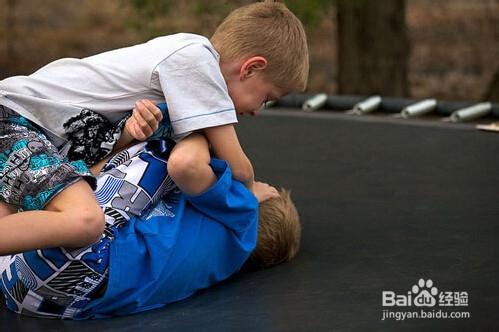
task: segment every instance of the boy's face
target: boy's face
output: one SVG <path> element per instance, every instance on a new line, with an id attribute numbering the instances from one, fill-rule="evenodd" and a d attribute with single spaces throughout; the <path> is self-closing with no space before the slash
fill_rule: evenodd
<path id="1" fill-rule="evenodd" d="M 239 115 L 249 114 L 256 115 L 263 107 L 267 101 L 276 100 L 286 94 L 284 90 L 278 87 L 266 79 L 265 74 L 266 60 L 264 63 L 256 57 L 249 60 L 242 64 L 236 79 L 226 81 L 229 94 Z"/>

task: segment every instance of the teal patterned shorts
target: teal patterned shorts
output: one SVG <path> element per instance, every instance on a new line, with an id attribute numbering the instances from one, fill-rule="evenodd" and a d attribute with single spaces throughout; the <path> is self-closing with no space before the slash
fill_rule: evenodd
<path id="1" fill-rule="evenodd" d="M 43 209 L 48 202 L 57 194 L 71 184 L 82 178 L 88 181 L 91 186 L 95 188 L 95 179 L 84 162 L 80 160 L 71 162 L 60 154 L 57 148 L 51 143 L 37 126 L 23 117 L 0 105 L 0 200 L 16 206 L 20 211 L 35 210 Z"/>

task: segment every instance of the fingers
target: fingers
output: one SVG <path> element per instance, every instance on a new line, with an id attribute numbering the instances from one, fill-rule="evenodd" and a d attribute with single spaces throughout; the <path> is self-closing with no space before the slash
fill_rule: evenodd
<path id="1" fill-rule="evenodd" d="M 151 136 L 158 128 L 163 116 L 161 112 L 158 107 L 156 107 L 154 103 L 148 100 L 143 100 L 136 102 L 135 107 L 133 110 L 132 117 L 128 120 L 130 120 L 130 126 L 127 128 L 130 130 L 130 134 L 135 138 L 139 140 L 144 140 Z"/>
<path id="2" fill-rule="evenodd" d="M 138 124 L 136 120 L 135 120 L 133 124 L 133 130 L 135 134 L 135 138 L 141 141 L 145 140 L 153 133 L 149 134 L 148 132 L 144 132 L 144 131 Z"/>
<path id="3" fill-rule="evenodd" d="M 264 190 L 268 191 L 270 193 L 279 195 L 278 194 L 278 190 L 274 187 L 272 186 L 267 183 L 261 182 L 255 182 L 262 186 Z"/>
<path id="4" fill-rule="evenodd" d="M 156 123 L 157 121 L 159 123 L 162 119 L 163 116 L 160 109 L 151 101 L 146 99 L 144 100 L 139 101 L 139 103 L 145 106 L 149 112 L 155 119 Z M 151 121 L 155 121 L 154 120 L 151 120 Z"/>
<path id="5" fill-rule="evenodd" d="M 269 185 L 269 193 L 271 198 L 278 197 L 280 196 L 278 190 L 274 187 Z"/>
<path id="6" fill-rule="evenodd" d="M 139 110 L 137 107 L 133 109 L 132 117 L 134 121 L 133 123 L 133 127 L 137 135 L 136 139 L 144 139 L 148 137 L 153 133 L 155 129 L 153 127 L 154 125 L 151 126 L 144 118 Z"/>
<path id="7" fill-rule="evenodd" d="M 259 202 L 263 202 L 267 200 L 272 198 L 276 198 L 280 196 L 278 190 L 274 187 L 266 183 L 255 181 L 253 191 Z"/>

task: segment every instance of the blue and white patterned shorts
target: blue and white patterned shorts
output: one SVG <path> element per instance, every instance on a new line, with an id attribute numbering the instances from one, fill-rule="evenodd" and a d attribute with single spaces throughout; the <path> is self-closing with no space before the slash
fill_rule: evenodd
<path id="1" fill-rule="evenodd" d="M 23 117 L 0 105 L 0 200 L 15 206 L 20 210 L 41 210 L 58 193 L 71 184 L 82 178 L 86 179 L 92 187 L 95 187 L 95 180 L 84 162 L 80 160 L 70 161 L 59 153 L 57 149 L 37 126 Z"/>

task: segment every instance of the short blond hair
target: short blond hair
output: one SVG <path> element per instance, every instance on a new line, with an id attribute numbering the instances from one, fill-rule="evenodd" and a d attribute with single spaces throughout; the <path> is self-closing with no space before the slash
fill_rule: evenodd
<path id="1" fill-rule="evenodd" d="M 291 199 L 289 190 L 281 189 L 279 198 L 274 198 L 261 203 L 259 209 L 258 235 L 256 247 L 248 260 L 246 268 L 251 269 L 267 268 L 290 260 L 295 257 L 300 247 L 301 227 L 297 210 Z"/>
<path id="2" fill-rule="evenodd" d="M 282 3 L 271 1 L 265 1 L 247 5 L 239 8 L 230 13 L 218 27 L 211 38 L 211 42 L 220 54 L 222 61 L 233 61 L 244 57 L 259 56 L 266 57 L 268 64 L 265 73 L 267 80 L 288 92 L 305 90 L 307 85 L 309 69 L 309 57 L 306 34 L 300 20 Z"/>

